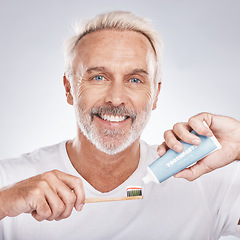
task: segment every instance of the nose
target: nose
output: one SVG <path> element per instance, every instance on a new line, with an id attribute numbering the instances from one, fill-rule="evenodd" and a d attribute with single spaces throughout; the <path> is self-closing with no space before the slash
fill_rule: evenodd
<path id="1" fill-rule="evenodd" d="M 125 85 L 122 83 L 112 82 L 107 92 L 105 99 L 106 103 L 109 103 L 113 105 L 114 106 L 119 106 L 126 103 L 126 90 L 123 85 Z"/>

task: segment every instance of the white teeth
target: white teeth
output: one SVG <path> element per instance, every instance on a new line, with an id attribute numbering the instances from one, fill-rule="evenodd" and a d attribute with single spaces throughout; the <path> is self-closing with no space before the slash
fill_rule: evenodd
<path id="1" fill-rule="evenodd" d="M 121 116 L 109 115 L 104 114 L 100 117 L 104 120 L 106 120 L 112 122 L 120 122 L 125 120 L 127 118 L 125 116 Z"/>

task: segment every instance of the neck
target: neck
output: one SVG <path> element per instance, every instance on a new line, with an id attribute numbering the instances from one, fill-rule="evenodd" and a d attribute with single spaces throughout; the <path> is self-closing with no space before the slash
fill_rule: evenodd
<path id="1" fill-rule="evenodd" d="M 99 150 L 80 132 L 77 137 L 67 143 L 67 151 L 72 164 L 79 174 L 90 184 L 97 190 L 101 192 L 108 192 L 114 189 L 124 182 L 128 178 L 129 178 L 136 169 L 139 163 L 140 155 L 139 138 L 130 146 L 125 150 L 117 154 L 113 155 L 109 155 Z"/>

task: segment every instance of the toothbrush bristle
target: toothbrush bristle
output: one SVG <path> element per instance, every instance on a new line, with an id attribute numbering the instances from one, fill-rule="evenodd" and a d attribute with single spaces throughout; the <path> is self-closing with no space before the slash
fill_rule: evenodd
<path id="1" fill-rule="evenodd" d="M 125 190 L 127 190 L 127 197 L 140 196 L 144 195 L 143 194 L 143 188 L 141 187 L 129 187 Z"/>

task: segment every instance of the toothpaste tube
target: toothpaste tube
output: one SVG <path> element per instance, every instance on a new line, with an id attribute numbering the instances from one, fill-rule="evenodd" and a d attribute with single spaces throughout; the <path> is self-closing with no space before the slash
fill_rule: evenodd
<path id="1" fill-rule="evenodd" d="M 148 182 L 160 183 L 184 169 L 188 167 L 216 150 L 221 148 L 220 144 L 217 140 L 215 136 L 209 137 L 204 136 L 197 134 L 194 130 L 190 133 L 196 134 L 201 140 L 201 142 L 198 146 L 186 143 L 182 141 L 181 142 L 184 148 L 182 152 L 178 153 L 170 149 L 163 156 L 159 158 L 147 167 L 147 173 L 143 180 L 145 184 L 150 183 Z"/>

